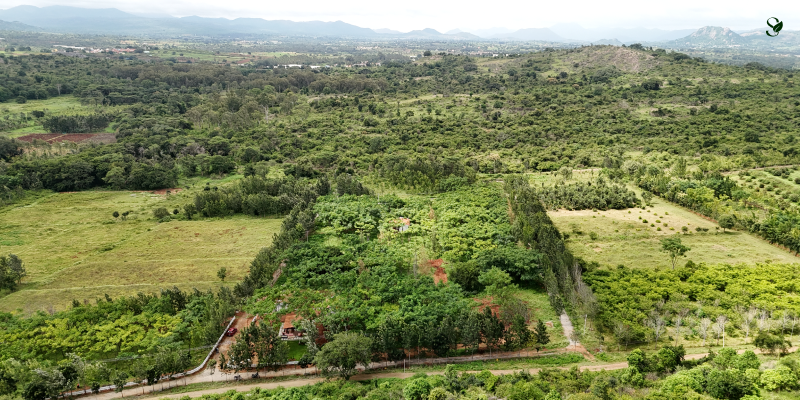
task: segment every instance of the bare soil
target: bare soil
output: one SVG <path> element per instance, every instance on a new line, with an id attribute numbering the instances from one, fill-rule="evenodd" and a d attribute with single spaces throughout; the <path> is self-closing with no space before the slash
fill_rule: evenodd
<path id="1" fill-rule="evenodd" d="M 68 134 L 50 133 L 46 134 L 29 134 L 16 139 L 30 143 L 37 139 L 48 143 L 71 142 L 76 143 L 87 142 L 102 143 L 107 144 L 116 142 L 115 134 L 111 133 L 81 134 Z"/>

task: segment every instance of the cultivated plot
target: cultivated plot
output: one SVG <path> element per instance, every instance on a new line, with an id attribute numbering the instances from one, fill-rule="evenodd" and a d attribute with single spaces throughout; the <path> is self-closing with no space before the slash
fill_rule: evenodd
<path id="1" fill-rule="evenodd" d="M 684 209 L 655 198 L 652 206 L 644 210 L 637 208 L 626 210 L 610 210 L 552 211 L 548 213 L 560 231 L 569 235 L 567 246 L 576 256 L 605 265 L 615 266 L 621 264 L 629 267 L 666 268 L 671 266 L 668 255 L 662 251 L 660 240 L 676 234 L 681 238 L 683 244 L 693 249 L 678 261 L 681 266 L 688 260 L 698 263 L 748 263 L 765 262 L 788 263 L 800 262 L 792 253 L 773 246 L 761 239 L 744 232 L 729 230 L 725 232 L 715 223 Z"/>

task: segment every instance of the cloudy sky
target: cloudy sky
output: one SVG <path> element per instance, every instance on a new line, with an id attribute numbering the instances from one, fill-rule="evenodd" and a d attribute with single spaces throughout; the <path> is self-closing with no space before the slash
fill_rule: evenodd
<path id="1" fill-rule="evenodd" d="M 369 28 L 387 28 L 405 31 L 426 28 L 433 28 L 443 32 L 452 29 L 470 30 L 503 27 L 511 29 L 546 27 L 559 23 L 576 23 L 586 28 L 607 27 L 680 29 L 695 28 L 708 25 L 725 26 L 735 29 L 758 28 L 764 26 L 767 18 L 776 17 L 785 22 L 784 28 L 788 30 L 800 29 L 800 3 L 796 0 L 755 1 L 751 0 L 682 0 L 660 1 L 624 0 L 571 0 L 565 1 L 479 0 L 412 0 L 392 1 L 370 0 L 310 0 L 288 1 L 237 0 L 25 0 L 0 0 L 0 10 L 24 4 L 37 6 L 60 5 L 93 8 L 117 8 L 127 12 L 181 16 L 196 15 L 206 17 L 256 17 L 271 19 L 342 21 Z"/>

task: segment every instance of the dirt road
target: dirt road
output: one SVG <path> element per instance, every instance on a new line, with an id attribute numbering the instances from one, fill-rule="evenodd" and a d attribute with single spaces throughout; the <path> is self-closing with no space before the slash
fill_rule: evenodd
<path id="1" fill-rule="evenodd" d="M 234 389 L 238 391 L 248 391 L 258 387 L 264 389 L 274 389 L 280 387 L 289 388 L 310 385 L 324 381 L 326 378 L 312 377 L 275 382 L 271 382 L 252 384 L 242 384 L 237 386 L 193 391 L 185 393 L 160 395 L 156 392 L 142 396 L 142 388 L 134 388 L 127 390 L 123 393 L 125 397 L 135 396 L 139 399 L 163 399 L 177 399 L 185 396 L 198 397 L 207 394 L 219 394 Z M 407 372 L 388 372 L 386 373 L 377 373 L 356 375 L 350 380 L 359 381 L 383 378 L 394 378 L 403 379 L 412 377 L 415 373 Z M 618 370 L 628 367 L 627 362 L 619 362 L 584 366 L 578 367 L 582 371 Z M 88 396 L 95 400 L 107 400 L 121 397 L 116 393 L 102 393 L 95 396 Z M 512 370 L 490 370 L 494 375 L 503 375 L 518 372 L 525 369 L 516 369 Z M 700 354 L 690 354 L 685 357 L 686 360 L 695 360 L 704 357 L 707 353 Z M 532 374 L 538 373 L 543 368 L 532 368 L 526 370 Z M 428 372 L 429 375 L 442 375 L 443 371 Z M 790 351 L 797 351 L 798 347 L 793 347 Z M 569 367 L 562 367 L 557 369 L 565 370 Z M 745 350 L 739 350 L 740 354 Z M 208 381 L 206 378 L 201 380 Z M 309 373 L 313 370 L 309 369 Z"/>

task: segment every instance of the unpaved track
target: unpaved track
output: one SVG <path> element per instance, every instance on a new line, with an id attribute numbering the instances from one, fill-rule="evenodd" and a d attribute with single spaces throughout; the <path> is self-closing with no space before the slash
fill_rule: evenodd
<path id="1" fill-rule="evenodd" d="M 146 399 L 177 399 L 185 396 L 198 397 L 207 394 L 217 394 L 224 393 L 230 390 L 247 391 L 257 388 L 268 389 L 274 389 L 280 387 L 289 388 L 310 385 L 325 381 L 326 378 L 310 377 L 276 382 L 269 382 L 254 384 L 244 384 L 220 388 L 192 391 L 184 393 L 159 395 L 158 392 L 152 393 L 147 393 L 143 396 L 141 387 L 128 389 L 123 392 L 124 397 L 137 397 L 137 400 Z M 350 380 L 358 381 L 384 378 L 394 378 L 403 379 L 412 377 L 415 373 L 407 372 L 387 372 L 356 375 Z M 617 370 L 627 368 L 627 362 L 612 363 L 583 366 L 578 368 L 582 371 Z M 490 370 L 491 374 L 500 375 L 511 374 L 525 370 L 532 374 L 538 373 L 543 368 L 534 368 L 530 369 L 498 370 Z M 106 400 L 120 398 L 118 393 L 109 392 L 96 395 L 85 396 L 84 398 L 94 400 Z M 704 357 L 707 353 L 691 354 L 685 356 L 685 360 L 695 360 Z M 210 378 L 207 373 L 201 373 L 189 379 L 191 381 L 198 377 Z M 443 375 L 443 371 L 426 372 L 430 375 Z M 244 379 L 249 378 L 249 373 L 241 373 Z M 798 351 L 798 347 L 791 347 L 790 352 Z M 560 367 L 555 369 L 568 370 L 568 367 Z M 201 378 L 200 381 L 210 381 Z M 746 350 L 739 350 L 740 354 Z M 313 371 L 312 368 L 305 371 Z M 226 380 L 223 378 L 216 381 Z M 753 350 L 757 353 L 761 351 Z M 219 377 L 219 373 L 215 376 Z"/>

